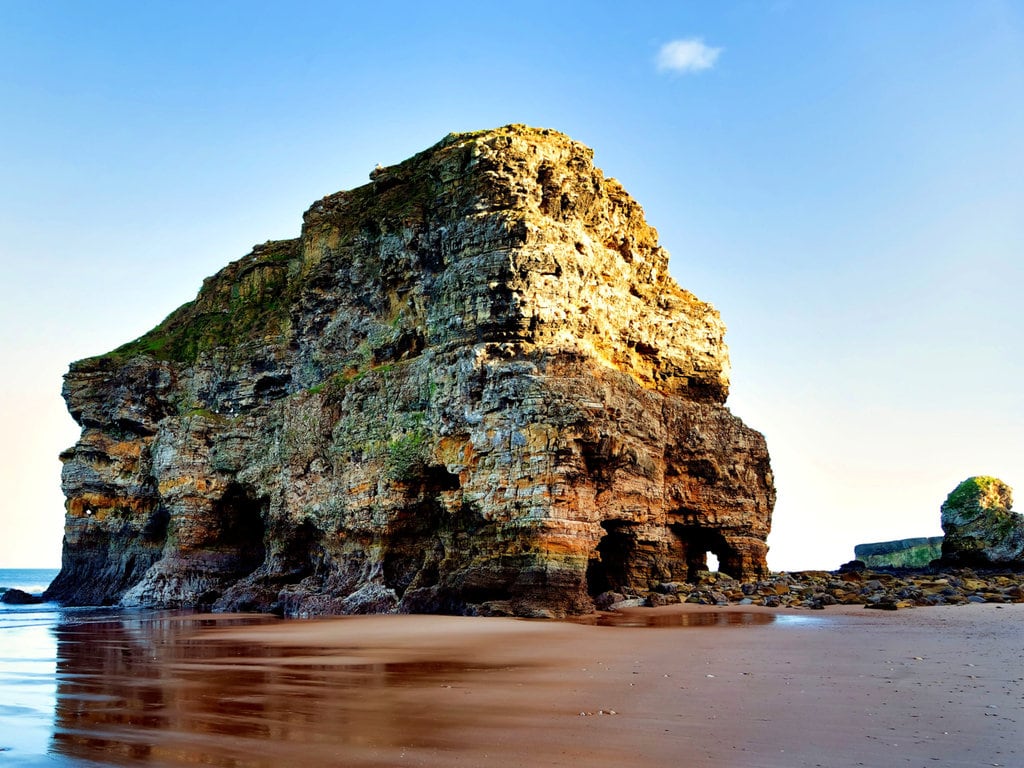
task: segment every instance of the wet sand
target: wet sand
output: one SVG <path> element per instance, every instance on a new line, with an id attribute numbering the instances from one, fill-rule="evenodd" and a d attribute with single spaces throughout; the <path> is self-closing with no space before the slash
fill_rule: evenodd
<path id="1" fill-rule="evenodd" d="M 143 614 L 57 627 L 56 707 L 48 758 L 70 764 L 251 767 L 290 766 L 655 766 L 796 768 L 800 766 L 1024 766 L 1024 666 L 1024 605 L 973 605 L 884 612 L 850 608 L 795 612 L 686 606 L 630 611 L 614 619 L 577 623 L 425 616 L 387 616 L 291 621 L 249 616 Z M 0 766 L 19 755 L 0 751 Z"/>

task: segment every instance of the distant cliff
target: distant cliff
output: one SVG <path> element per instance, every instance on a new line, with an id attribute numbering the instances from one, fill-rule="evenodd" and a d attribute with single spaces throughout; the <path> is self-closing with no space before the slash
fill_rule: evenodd
<path id="1" fill-rule="evenodd" d="M 923 537 L 855 545 L 855 558 L 863 562 L 869 567 L 924 567 L 940 557 L 943 537 Z"/>
<path id="2" fill-rule="evenodd" d="M 593 165 L 591 150 L 554 131 L 511 127 L 454 135 L 399 165 L 375 170 L 370 184 L 323 198 L 306 212 L 300 239 L 266 243 L 205 281 L 199 295 L 150 332 L 108 354 L 74 363 L 65 378 L 64 397 L 83 434 L 62 457 L 67 512 L 63 567 L 47 596 L 68 602 L 268 610 L 292 614 L 415 611 L 554 616 L 588 611 L 600 591 L 644 591 L 657 582 L 682 581 L 706 567 L 706 552 L 717 554 L 722 571 L 743 579 L 763 575 L 774 492 L 765 440 L 727 411 L 728 359 L 718 312 L 678 286 L 668 274 L 668 258 L 637 202 Z"/>

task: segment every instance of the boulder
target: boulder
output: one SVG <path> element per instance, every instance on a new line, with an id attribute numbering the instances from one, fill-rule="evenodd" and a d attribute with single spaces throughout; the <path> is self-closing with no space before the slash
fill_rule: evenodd
<path id="1" fill-rule="evenodd" d="M 16 588 L 8 588 L 0 596 L 0 603 L 15 605 L 23 605 L 38 604 L 44 602 L 43 598 Z"/>
<path id="2" fill-rule="evenodd" d="M 1012 511 L 1012 489 L 999 479 L 987 476 L 976 476 L 963 481 L 949 495 L 941 508 L 941 524 L 945 534 L 942 546 L 942 563 L 950 565 L 965 565 L 975 567 L 1003 566 L 1024 567 L 1024 516 Z"/>

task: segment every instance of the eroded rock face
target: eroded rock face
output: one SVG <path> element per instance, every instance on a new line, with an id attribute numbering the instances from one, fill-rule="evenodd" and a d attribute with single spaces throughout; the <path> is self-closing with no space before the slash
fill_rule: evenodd
<path id="1" fill-rule="evenodd" d="M 998 478 L 985 476 L 970 477 L 958 485 L 949 495 L 941 508 L 941 522 L 944 533 L 942 548 L 942 559 L 945 563 L 978 566 L 1009 566 L 1024 567 L 1024 516 L 1012 511 L 1012 489 Z"/>
<path id="2" fill-rule="evenodd" d="M 655 231 L 622 187 L 593 166 L 591 150 L 556 132 L 512 126 L 450 137 L 398 166 L 376 170 L 369 185 L 326 197 L 307 210 L 300 239 L 266 243 L 205 282 L 198 296 L 149 333 L 109 354 L 72 364 L 63 393 L 83 436 L 63 457 L 67 516 L 63 569 L 47 595 L 65 602 L 276 610 L 291 614 L 414 611 L 555 616 L 592 610 L 592 596 L 607 590 L 640 593 L 661 582 L 682 581 L 704 569 L 708 550 L 717 554 L 722 571 L 740 579 L 763 576 L 774 491 L 765 440 L 727 411 L 728 361 L 719 314 L 673 282 Z"/>

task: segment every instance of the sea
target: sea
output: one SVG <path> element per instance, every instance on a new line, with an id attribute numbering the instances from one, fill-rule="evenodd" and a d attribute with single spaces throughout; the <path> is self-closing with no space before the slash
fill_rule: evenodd
<path id="1" fill-rule="evenodd" d="M 165 669 L 169 660 L 191 659 L 198 651 L 188 637 L 199 627 L 266 623 L 275 617 L 256 615 L 240 618 L 213 618 L 193 612 L 105 607 L 64 607 L 52 601 L 29 605 L 0 604 L 0 768 L 104 768 L 164 764 L 146 741 L 147 734 L 164 733 L 161 703 L 180 680 Z M 15 588 L 40 597 L 60 569 L 0 569 L 0 592 Z M 208 764 L 237 766 L 251 764 L 241 758 L 215 758 Z M 212 697 L 215 713 L 220 713 L 219 696 Z M 237 653 L 251 655 L 254 650 L 247 645 Z"/>
<path id="2" fill-rule="evenodd" d="M 54 720 L 57 700 L 58 626 L 97 618 L 111 609 L 69 609 L 48 602 L 31 605 L 11 605 L 0 603 L 0 767 L 13 766 L 32 768 L 46 766 L 63 768 L 97 764 L 55 753 L 53 749 Z M 39 596 L 57 575 L 60 569 L 0 569 L 0 590 L 17 589 Z"/>

